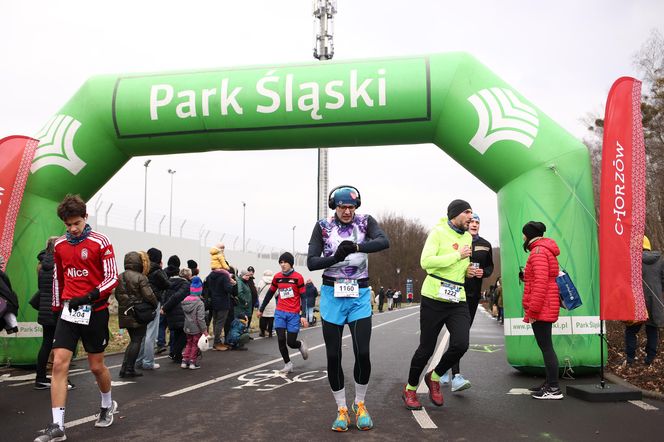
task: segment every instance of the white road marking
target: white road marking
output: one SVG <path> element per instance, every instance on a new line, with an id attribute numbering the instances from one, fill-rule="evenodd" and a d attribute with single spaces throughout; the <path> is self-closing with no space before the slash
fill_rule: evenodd
<path id="1" fill-rule="evenodd" d="M 441 358 L 443 353 L 447 346 L 450 336 L 450 335 L 446 328 L 442 339 L 430 361 L 429 365 L 425 373 L 427 373 L 433 369 L 437 365 Z M 428 388 L 425 383 L 423 377 L 418 386 L 417 391 L 418 394 L 428 393 Z"/>
<path id="2" fill-rule="evenodd" d="M 655 411 L 659 409 L 645 402 L 641 401 L 631 400 L 633 401 L 627 401 L 632 404 L 637 406 L 647 411 Z"/>
<path id="3" fill-rule="evenodd" d="M 36 373 L 31 373 L 31 374 L 13 377 L 7 378 L 3 381 L 10 382 L 16 380 L 24 380 L 28 379 L 31 381 L 26 382 L 22 382 L 14 384 L 8 385 L 11 387 L 16 387 L 20 386 L 33 384 L 36 378 Z M 69 376 L 77 375 L 90 372 L 89 370 L 79 369 L 74 369 L 69 371 Z"/>
<path id="4" fill-rule="evenodd" d="M 512 395 L 532 395 L 532 392 L 529 391 L 529 389 L 523 388 L 511 388 L 507 394 Z"/>
<path id="5" fill-rule="evenodd" d="M 111 381 L 111 386 L 113 387 L 120 386 L 137 383 L 134 381 Z"/>
<path id="6" fill-rule="evenodd" d="M 216 378 L 207 381 L 202 383 L 196 384 L 168 393 L 162 394 L 161 397 L 173 397 L 213 384 L 223 381 L 230 378 L 236 377 L 249 372 L 283 361 L 282 358 L 277 358 L 272 360 L 241 370 Z M 417 314 L 420 312 L 416 312 L 373 326 L 372 330 L 409 317 Z M 319 348 L 324 347 L 325 344 L 321 344 L 309 348 L 310 352 Z M 288 355 L 292 358 L 300 355 L 299 351 Z M 350 337 L 350 334 L 346 334 L 342 339 L 346 339 Z"/>
<path id="7" fill-rule="evenodd" d="M 427 373 L 433 369 L 440 359 L 447 346 L 450 336 L 446 328 L 442 339 L 430 361 L 429 365 L 425 373 Z M 412 410 L 413 415 L 417 422 L 424 429 L 436 429 L 438 428 L 429 416 L 424 408 L 420 410 Z M 419 384 L 416 393 L 419 394 L 428 393 L 428 389 L 423 378 Z"/>
<path id="8" fill-rule="evenodd" d="M 431 418 L 429 416 L 424 408 L 420 410 L 412 410 L 413 415 L 420 426 L 424 429 L 436 429 L 438 428 Z"/>
<path id="9" fill-rule="evenodd" d="M 224 376 L 213 379 L 209 381 L 197 384 L 172 392 L 161 395 L 161 397 L 172 397 L 210 385 L 230 378 L 235 377 L 259 368 L 279 362 L 282 362 L 281 357 L 258 365 L 241 370 L 235 372 Z M 85 417 L 69 422 L 65 422 L 65 428 L 70 428 L 96 420 L 98 414 Z M 418 312 L 401 317 L 373 326 L 372 329 L 378 328 L 400 320 L 405 319 L 418 313 Z M 309 352 L 324 346 L 324 343 L 316 346 L 309 348 Z M 299 351 L 289 355 L 291 358 L 300 355 Z M 352 335 L 348 334 L 341 339 L 347 339 Z M 154 358 L 156 359 L 160 359 L 168 356 Z M 111 369 L 118 366 L 112 366 Z"/>

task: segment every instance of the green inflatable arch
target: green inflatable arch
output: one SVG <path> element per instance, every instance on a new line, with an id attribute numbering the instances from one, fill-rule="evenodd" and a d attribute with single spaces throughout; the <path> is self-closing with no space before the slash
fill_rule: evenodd
<path id="1" fill-rule="evenodd" d="M 590 165 L 586 148 L 516 91 L 472 57 L 464 53 L 262 67 L 244 67 L 200 71 L 92 77 L 42 130 L 16 226 L 13 253 L 7 269 L 24 306 L 36 289 L 35 258 L 49 236 L 64 230 L 54 211 L 65 193 L 76 192 L 88 199 L 133 156 L 206 151 L 435 143 L 498 194 L 502 269 L 504 288 L 506 351 L 509 364 L 519 368 L 543 367 L 542 357 L 529 326 L 523 323 L 518 269 L 527 259 L 521 247 L 521 226 L 531 218 L 545 222 L 561 249 L 560 261 L 575 280 L 585 305 L 571 313 L 563 312 L 554 332 L 554 342 L 561 365 L 592 368 L 600 366 L 596 227 L 586 208 L 593 208 Z M 40 343 L 35 311 L 28 307 L 20 309 L 21 336 L 0 338 L 4 359 L 14 364 L 33 364 Z"/>

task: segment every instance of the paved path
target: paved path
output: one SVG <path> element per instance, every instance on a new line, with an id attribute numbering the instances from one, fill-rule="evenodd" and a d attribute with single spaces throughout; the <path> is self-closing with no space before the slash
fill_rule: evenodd
<path id="1" fill-rule="evenodd" d="M 206 352 L 200 371 L 184 370 L 166 358 L 160 359 L 162 368 L 132 382 L 120 382 L 118 372 L 122 354 L 106 357 L 114 380 L 113 396 L 119 403 L 119 412 L 111 428 L 95 429 L 92 422 L 99 405 L 99 394 L 84 361 L 77 361 L 77 371 L 71 378 L 78 386 L 69 396 L 66 418 L 68 440 L 123 441 L 146 441 L 157 439 L 167 441 L 249 440 L 253 441 L 359 439 L 370 441 L 445 440 L 482 441 L 547 440 L 580 441 L 661 440 L 664 403 L 653 400 L 636 403 L 589 403 L 568 397 L 561 401 L 537 401 L 524 394 L 524 390 L 542 380 L 520 373 L 506 364 L 503 348 L 502 328 L 480 308 L 471 333 L 471 348 L 462 361 L 462 373 L 472 381 L 472 389 L 453 394 L 444 386 L 445 406 L 434 407 L 424 393 L 420 397 L 426 409 L 417 414 L 404 408 L 400 396 L 408 371 L 410 359 L 419 339 L 419 309 L 415 307 L 375 315 L 373 319 L 372 352 L 372 377 L 366 402 L 377 428 L 366 433 L 353 429 L 345 434 L 336 434 L 329 430 L 336 408 L 327 382 L 324 350 L 320 326 L 305 330 L 301 333 L 310 346 L 310 358 L 304 362 L 297 351 L 293 353 L 295 372 L 285 377 L 275 372 L 282 366 L 275 339 L 254 339 L 246 352 Z M 34 373 L 13 371 L 0 382 L 0 440 L 31 441 L 51 418 L 48 391 L 35 391 L 29 378 Z M 352 366 L 354 357 L 347 337 L 343 342 L 344 366 L 349 404 L 353 398 Z M 571 383 L 594 383 L 595 377 L 562 382 L 563 388 Z M 438 346 L 446 344 L 446 336 L 442 333 Z"/>

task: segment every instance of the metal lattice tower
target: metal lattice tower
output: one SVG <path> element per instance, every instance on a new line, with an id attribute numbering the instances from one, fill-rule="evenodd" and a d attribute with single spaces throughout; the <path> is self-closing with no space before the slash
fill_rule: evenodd
<path id="1" fill-rule="evenodd" d="M 334 52 L 333 38 L 334 16 L 337 11 L 337 4 L 336 0 L 313 0 L 313 6 L 315 45 L 313 51 L 314 58 L 324 61 L 332 59 Z M 318 192 L 317 219 L 321 219 L 327 217 L 328 169 L 328 148 L 318 148 Z"/>

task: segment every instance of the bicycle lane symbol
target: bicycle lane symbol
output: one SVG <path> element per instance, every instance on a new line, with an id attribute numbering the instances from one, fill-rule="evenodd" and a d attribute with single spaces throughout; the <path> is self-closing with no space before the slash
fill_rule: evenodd
<path id="1" fill-rule="evenodd" d="M 296 375 L 291 379 L 284 373 L 282 373 L 278 370 L 258 370 L 252 372 L 243 374 L 236 379 L 239 381 L 244 382 L 244 384 L 233 387 L 233 389 L 256 388 L 256 391 L 271 391 L 295 383 L 300 383 L 313 382 L 327 378 L 327 371 L 324 370 L 310 371 Z"/>

